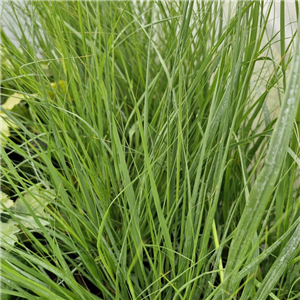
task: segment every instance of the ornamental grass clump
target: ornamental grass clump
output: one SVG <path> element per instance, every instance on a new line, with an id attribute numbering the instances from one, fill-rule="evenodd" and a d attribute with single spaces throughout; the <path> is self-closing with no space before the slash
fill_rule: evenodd
<path id="1" fill-rule="evenodd" d="M 1 299 L 57 299 L 61 300 L 132 299 L 175 300 L 192 299 L 256 299 L 296 299 L 300 297 L 300 189 L 299 128 L 300 70 L 299 3 L 294 3 L 298 24 L 288 42 L 285 32 L 286 5 L 282 1 L 280 5 L 279 32 L 269 30 L 273 20 L 274 1 L 241 1 L 234 3 L 210 1 L 126 1 L 50 1 L 19 2 L 2 3 L 3 13 L 15 23 L 1 30 Z"/>

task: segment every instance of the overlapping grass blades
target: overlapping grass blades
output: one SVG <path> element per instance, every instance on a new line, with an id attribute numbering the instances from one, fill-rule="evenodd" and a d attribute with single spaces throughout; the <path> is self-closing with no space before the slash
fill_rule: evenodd
<path id="1" fill-rule="evenodd" d="M 12 222 L 17 230 L 17 243 L 6 243 L 1 253 L 2 295 L 8 299 L 265 299 L 295 299 L 300 288 L 299 277 L 299 144 L 299 91 L 299 35 L 296 31 L 289 46 L 285 44 L 283 4 L 279 37 L 280 54 L 274 50 L 275 36 L 266 37 L 267 25 L 272 19 L 273 2 L 241 1 L 235 3 L 208 1 L 128 2 L 79 1 L 43 2 L 34 1 L 21 4 L 10 2 L 4 3 L 4 11 L 16 21 L 14 36 L 19 44 L 14 44 L 1 27 L 2 80 L 1 85 L 2 104 L 15 91 L 25 98 L 11 110 L 2 109 L 3 120 L 12 124 L 2 146 L 2 190 L 12 200 L 21 199 L 28 210 L 24 213 L 3 205 L 2 222 Z M 53 192 L 54 196 L 45 201 L 42 215 L 36 215 L 24 196 L 35 186 Z M 28 227 L 28 217 L 33 217 L 34 227 Z"/>

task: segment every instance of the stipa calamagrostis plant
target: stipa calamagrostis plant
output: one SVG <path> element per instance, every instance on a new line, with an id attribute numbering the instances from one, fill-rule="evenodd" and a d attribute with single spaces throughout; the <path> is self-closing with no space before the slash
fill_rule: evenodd
<path id="1" fill-rule="evenodd" d="M 273 2 L 243 1 L 233 4 L 209 1 L 131 2 L 101 2 L 95 1 L 33 2 L 22 3 L 5 2 L 3 11 L 16 22 L 11 30 L 19 46 L 1 29 L 2 46 L 1 119 L 3 131 L 1 138 L 2 171 L 1 218 L 2 225 L 1 290 L 3 299 L 177 299 L 298 299 L 299 287 L 299 139 L 299 33 L 295 31 L 289 44 L 285 43 L 284 24 L 285 6 L 281 3 L 280 32 L 267 36 L 267 25 L 272 19 Z M 279 38 L 279 57 L 274 49 L 275 38 Z M 294 10 L 300 10 L 297 1 Z"/>

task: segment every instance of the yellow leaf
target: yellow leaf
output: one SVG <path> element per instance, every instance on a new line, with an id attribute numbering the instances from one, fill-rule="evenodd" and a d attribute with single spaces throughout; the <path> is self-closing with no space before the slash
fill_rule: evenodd
<path id="1" fill-rule="evenodd" d="M 4 121 L 4 117 L 2 113 L 1 112 L 0 119 L 0 132 L 4 134 L 5 136 L 9 137 L 10 135 L 9 127 L 8 123 Z M 7 142 L 6 138 L 4 138 L 1 134 L 1 142 L 2 146 L 5 146 Z"/>
<path id="2" fill-rule="evenodd" d="M 18 126 L 9 119 L 7 115 L 5 115 L 2 111 L 0 114 L 0 132 L 4 134 L 7 138 L 8 137 L 10 136 L 10 132 L 9 128 L 11 127 L 18 128 Z M 7 142 L 7 139 L 2 136 L 2 134 L 1 133 L 0 139 L 2 146 L 5 146 Z"/>
<path id="3" fill-rule="evenodd" d="M 67 89 L 67 82 L 62 80 L 59 80 L 58 85 L 58 87 L 56 82 L 51 83 L 52 88 L 56 90 L 60 90 L 61 92 L 66 93 Z M 51 91 L 48 92 L 48 93 L 50 97 L 54 97 L 55 95 L 55 93 Z"/>
<path id="4" fill-rule="evenodd" d="M 14 204 L 14 203 L 11 199 L 10 200 L 8 195 L 1 191 L 0 192 L 0 202 L 3 203 L 6 208 L 9 208 L 13 206 Z M 0 207 L 0 211 L 1 213 L 4 209 L 2 205 Z"/>
<path id="5" fill-rule="evenodd" d="M 3 108 L 7 110 L 11 110 L 17 105 L 24 99 L 24 96 L 22 94 L 18 93 L 14 93 L 14 94 L 10 96 L 2 106 Z"/>
<path id="6" fill-rule="evenodd" d="M 16 225 L 18 224 L 10 219 L 7 223 L 0 222 L 1 225 L 0 230 L 1 234 L 0 243 L 1 246 L 7 249 L 10 249 L 18 240 L 16 235 L 20 230 Z"/>

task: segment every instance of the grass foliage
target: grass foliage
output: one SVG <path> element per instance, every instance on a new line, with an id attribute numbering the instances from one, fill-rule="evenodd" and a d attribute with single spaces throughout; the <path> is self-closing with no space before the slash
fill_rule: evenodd
<path id="1" fill-rule="evenodd" d="M 16 22 L 10 29 L 19 45 L 9 38 L 1 27 L 1 101 L 2 105 L 1 168 L 2 191 L 1 198 L 2 245 L 1 259 L 2 281 L 1 290 L 3 299 L 53 299 L 57 300 L 136 299 L 169 300 L 228 299 L 300 299 L 300 228 L 299 147 L 300 109 L 298 105 L 300 94 L 300 33 L 295 32 L 290 43 L 286 42 L 284 27 L 285 5 L 281 4 L 280 31 L 267 36 L 267 26 L 272 20 L 272 2 L 256 1 L 239 1 L 235 3 L 212 1 L 103 2 L 99 1 L 25 2 L 22 6 L 14 1 L 4 3 L 3 13 L 9 15 Z M 294 9 L 300 11 L 297 0 Z"/>

